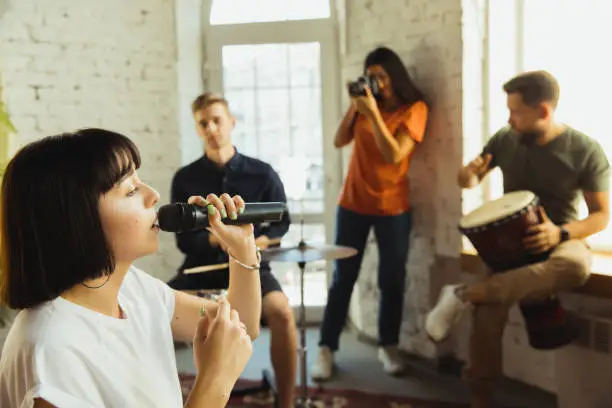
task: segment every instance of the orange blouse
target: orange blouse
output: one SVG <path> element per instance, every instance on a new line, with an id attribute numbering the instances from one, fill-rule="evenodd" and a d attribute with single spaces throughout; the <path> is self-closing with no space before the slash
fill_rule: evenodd
<path id="1" fill-rule="evenodd" d="M 410 210 L 409 197 L 409 186 L 407 176 L 413 151 L 405 158 L 398 163 L 389 163 L 385 160 L 376 143 L 372 126 L 363 115 L 358 115 L 353 127 L 354 139 L 354 144 L 347 175 L 339 200 L 339 205 L 349 210 L 366 215 L 397 215 Z M 416 142 L 421 142 L 425 132 L 428 116 L 428 108 L 424 102 L 420 101 L 408 107 L 403 107 L 393 112 L 381 112 L 383 120 L 391 134 L 395 135 L 398 129 L 402 126 Z"/>

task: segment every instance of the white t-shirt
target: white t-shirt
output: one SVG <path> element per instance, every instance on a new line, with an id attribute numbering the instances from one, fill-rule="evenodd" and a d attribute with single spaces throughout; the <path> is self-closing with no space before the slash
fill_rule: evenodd
<path id="1" fill-rule="evenodd" d="M 173 291 L 163 282 L 131 266 L 121 286 L 118 301 L 125 314 L 125 319 L 113 318 L 80 306 L 59 297 L 36 308 L 21 311 L 16 318 L 5 343 L 0 360 L 0 408 L 31 408 L 35 398 L 43 398 L 58 408 L 137 408 L 182 408 L 182 397 L 177 370 L 170 323 L 174 313 L 175 301 Z"/>

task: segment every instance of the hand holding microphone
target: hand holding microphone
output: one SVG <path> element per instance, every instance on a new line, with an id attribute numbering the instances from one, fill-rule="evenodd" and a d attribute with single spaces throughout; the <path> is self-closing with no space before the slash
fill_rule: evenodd
<path id="1" fill-rule="evenodd" d="M 178 233 L 202 229 L 206 229 L 216 236 L 222 245 L 230 250 L 235 257 L 240 257 L 244 252 L 245 258 L 254 259 L 253 264 L 257 261 L 255 251 L 255 240 L 253 234 L 253 223 L 281 221 L 286 212 L 287 208 L 285 203 L 251 203 L 245 204 L 240 196 L 231 197 L 227 194 L 223 194 L 219 197 L 211 193 L 205 199 L 199 195 L 190 197 L 187 204 L 183 203 L 168 204 L 161 207 L 158 212 L 159 228 L 164 231 Z"/>

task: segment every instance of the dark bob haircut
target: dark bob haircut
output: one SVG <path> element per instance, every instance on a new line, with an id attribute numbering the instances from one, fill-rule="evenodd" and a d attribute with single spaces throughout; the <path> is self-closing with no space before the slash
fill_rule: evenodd
<path id="1" fill-rule="evenodd" d="M 141 160 L 138 149 L 132 141 L 121 134 L 101 129 L 84 129 L 74 132 L 47 137 L 24 146 L 10 162 L 3 177 L 1 195 L 0 229 L 2 245 L 2 268 L 0 272 L 0 300 L 9 307 L 15 309 L 31 308 L 55 298 L 68 289 L 87 280 L 109 275 L 115 269 L 115 261 L 101 225 L 99 210 L 100 196 L 109 191 L 121 178 L 140 166 Z"/>
<path id="2" fill-rule="evenodd" d="M 419 101 L 424 101 L 424 96 L 420 90 L 415 86 L 407 70 L 400 57 L 393 51 L 386 47 L 378 47 L 368 54 L 364 62 L 363 72 L 365 76 L 368 68 L 374 65 L 380 65 L 390 77 L 394 93 L 402 105 L 411 105 Z"/>

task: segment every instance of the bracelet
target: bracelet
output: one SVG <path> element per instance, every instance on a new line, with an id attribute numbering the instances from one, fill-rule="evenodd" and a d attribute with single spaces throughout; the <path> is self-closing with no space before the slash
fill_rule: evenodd
<path id="1" fill-rule="evenodd" d="M 242 267 L 249 270 L 256 270 L 260 269 L 261 258 L 261 252 L 258 247 L 257 249 L 256 247 L 257 260 L 257 264 L 253 265 L 247 265 L 243 263 L 233 256 L 229 249 L 227 251 L 228 257 Z"/>

